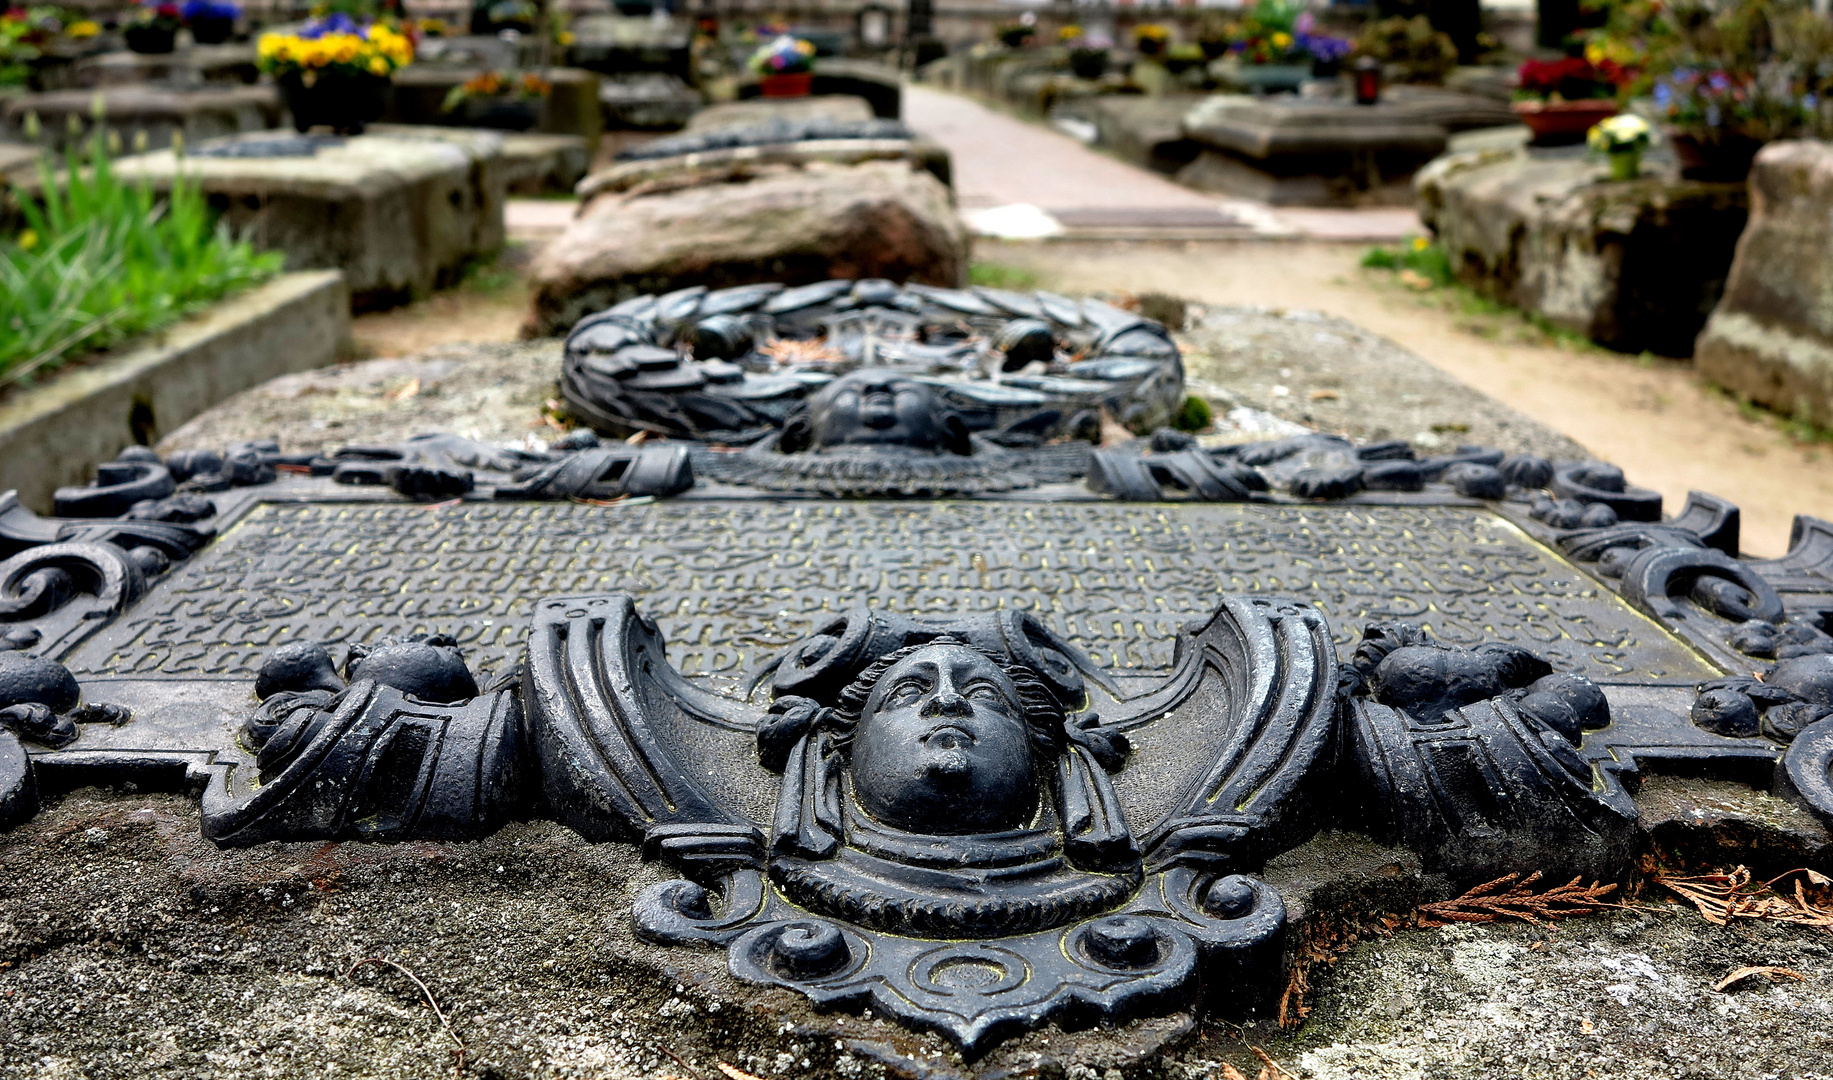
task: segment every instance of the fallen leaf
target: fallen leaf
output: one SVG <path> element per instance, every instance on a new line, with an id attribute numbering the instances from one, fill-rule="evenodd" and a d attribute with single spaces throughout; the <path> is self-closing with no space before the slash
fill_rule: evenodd
<path id="1" fill-rule="evenodd" d="M 647 440 L 649 436 L 649 432 L 645 430 L 639 430 L 632 435 L 625 439 L 625 444 L 633 446 L 639 446 L 644 444 Z"/>
<path id="2" fill-rule="evenodd" d="M 1426 291 L 1431 289 L 1435 286 L 1430 279 L 1410 269 L 1404 269 L 1399 272 L 1399 280 L 1409 288 L 1418 291 Z"/>
<path id="3" fill-rule="evenodd" d="M 1226 1062 L 1222 1062 L 1220 1068 L 1220 1074 L 1223 1080 L 1246 1080 L 1246 1076 L 1231 1064 Z"/>
<path id="4" fill-rule="evenodd" d="M 1780 981 L 1786 979 L 1797 981 L 1805 981 L 1807 977 L 1798 972 L 1788 968 L 1776 966 L 1748 966 L 1733 970 L 1712 987 L 1715 991 L 1724 992 L 1730 987 L 1749 978 L 1759 975 L 1765 975 L 1773 981 Z"/>
<path id="5" fill-rule="evenodd" d="M 716 1063 L 718 1069 L 731 1080 L 762 1080 L 762 1078 L 739 1069 L 722 1061 Z"/>
<path id="6" fill-rule="evenodd" d="M 399 401 L 408 399 L 417 395 L 421 388 L 419 377 L 411 378 L 407 383 L 383 394 L 385 399 L 391 401 Z"/>
<path id="7" fill-rule="evenodd" d="M 1312 401 L 1333 401 L 1340 400 L 1341 396 L 1337 390 L 1331 389 L 1315 389 L 1310 392 L 1309 396 Z"/>
<path id="8" fill-rule="evenodd" d="M 1595 1027 L 1591 1019 L 1581 1018 L 1580 1027 L 1581 1033 L 1586 1034 L 1595 1034 Z"/>

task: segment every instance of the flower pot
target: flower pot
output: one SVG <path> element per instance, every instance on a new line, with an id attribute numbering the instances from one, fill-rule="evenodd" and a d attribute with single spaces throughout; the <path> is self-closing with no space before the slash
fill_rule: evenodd
<path id="1" fill-rule="evenodd" d="M 793 98 L 809 96 L 812 88 L 812 72 L 766 75 L 760 79 L 762 96 L 766 98 Z"/>
<path id="2" fill-rule="evenodd" d="M 1229 49 L 1229 42 L 1225 40 L 1212 40 L 1202 40 L 1198 43 L 1206 59 L 1211 61 L 1219 59 L 1227 54 Z"/>
<path id="3" fill-rule="evenodd" d="M 1611 99 L 1591 99 L 1576 101 L 1525 101 L 1513 103 L 1512 108 L 1521 121 L 1533 131 L 1535 144 L 1552 145 L 1581 141 L 1592 126 L 1619 113 L 1618 105 Z"/>
<path id="4" fill-rule="evenodd" d="M 1071 49 L 1069 60 L 1071 71 L 1077 78 L 1092 81 L 1101 79 L 1106 73 L 1109 61 L 1109 55 L 1106 49 L 1079 49 Z"/>
<path id="5" fill-rule="evenodd" d="M 1737 182 L 1747 178 L 1755 155 L 1764 144 L 1760 141 L 1740 133 L 1720 133 L 1717 138 L 1703 139 L 1695 133 L 1669 127 L 1666 137 L 1686 179 Z"/>
<path id="6" fill-rule="evenodd" d="M 1641 153 L 1639 149 L 1612 150 L 1606 154 L 1610 169 L 1611 179 L 1615 181 L 1627 181 L 1636 179 L 1639 175 Z"/>
<path id="7" fill-rule="evenodd" d="M 328 70 L 319 72 L 309 87 L 300 72 L 290 72 L 280 77 L 278 83 L 293 115 L 295 128 L 302 133 L 316 126 L 326 126 L 341 134 L 360 134 L 368 124 L 380 119 L 393 95 L 393 83 L 388 77 Z"/>
<path id="8" fill-rule="evenodd" d="M 1166 47 L 1166 41 L 1161 38 L 1140 37 L 1136 41 L 1136 49 L 1142 56 L 1155 57 L 1163 53 Z"/>
<path id="9" fill-rule="evenodd" d="M 230 39 L 234 31 L 234 19 L 221 16 L 203 16 L 190 19 L 187 23 L 195 43 L 201 45 L 211 45 L 222 44 Z"/>
<path id="10" fill-rule="evenodd" d="M 544 102 L 539 98 L 472 98 L 463 102 L 458 114 L 465 126 L 508 131 L 526 131 L 540 124 Z"/>
<path id="11" fill-rule="evenodd" d="M 174 52 L 176 45 L 176 28 L 163 26 L 152 23 L 129 24 L 123 31 L 125 42 L 129 50 L 141 54 L 168 54 Z"/>

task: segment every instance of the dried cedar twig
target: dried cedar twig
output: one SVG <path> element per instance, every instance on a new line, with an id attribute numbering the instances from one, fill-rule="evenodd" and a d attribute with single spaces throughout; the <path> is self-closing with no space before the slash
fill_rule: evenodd
<path id="1" fill-rule="evenodd" d="M 1617 885 L 1595 882 L 1586 887 L 1578 876 L 1566 884 L 1537 893 L 1532 887 L 1543 875 L 1536 871 L 1523 878 L 1516 874 L 1509 874 L 1477 886 L 1461 896 L 1450 900 L 1421 904 L 1416 912 L 1417 924 L 1423 927 L 1440 927 L 1455 923 L 1492 923 L 1505 918 L 1513 918 L 1535 925 L 1563 918 L 1596 914 L 1627 905 L 1604 901 L 1604 897 L 1616 890 Z"/>
<path id="2" fill-rule="evenodd" d="M 845 361 L 844 354 L 820 340 L 802 340 L 786 338 L 779 338 L 760 347 L 757 351 L 781 366 L 810 363 L 841 363 Z"/>
<path id="3" fill-rule="evenodd" d="M 1796 869 L 1764 882 L 1753 884 L 1747 867 L 1739 866 L 1730 871 L 1718 871 L 1687 877 L 1668 877 L 1657 872 L 1653 877 L 1655 882 L 1691 902 L 1706 920 L 1717 925 L 1728 925 L 1733 918 L 1757 919 L 1805 925 L 1833 931 L 1833 908 L 1824 896 L 1817 900 L 1808 895 L 1808 886 L 1824 894 L 1833 883 L 1833 879 L 1810 869 Z M 1774 886 L 1793 875 L 1802 875 L 1795 882 L 1792 896 L 1781 892 Z"/>
<path id="4" fill-rule="evenodd" d="M 1806 976 L 1792 969 L 1776 966 L 1749 966 L 1738 968 L 1730 972 L 1712 987 L 1715 991 L 1724 992 L 1730 987 L 1744 980 L 1757 975 L 1765 975 L 1773 981 L 1788 979 L 1795 981 L 1806 981 Z"/>
<path id="5" fill-rule="evenodd" d="M 1310 993 L 1309 972 L 1314 966 L 1334 966 L 1359 942 L 1370 936 L 1387 937 L 1405 921 L 1395 915 L 1367 915 L 1339 921 L 1321 921 L 1310 925 L 1299 947 L 1279 1004 L 1278 1023 L 1284 1029 L 1300 1024 L 1311 1010 L 1305 1002 Z"/>
<path id="6" fill-rule="evenodd" d="M 437 1002 L 430 988 L 412 971 L 396 962 L 380 957 L 369 957 L 356 962 L 346 973 L 346 979 L 351 978 L 356 970 L 367 964 L 385 965 L 402 973 L 419 988 L 447 1034 L 456 1046 L 456 1073 L 463 1074 L 466 1061 L 466 1048 Z"/>

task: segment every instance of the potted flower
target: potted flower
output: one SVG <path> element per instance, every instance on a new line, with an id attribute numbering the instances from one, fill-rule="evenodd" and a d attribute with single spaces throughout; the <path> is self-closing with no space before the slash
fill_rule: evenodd
<path id="1" fill-rule="evenodd" d="M 995 27 L 995 36 L 1003 46 L 1009 49 L 1020 49 L 1034 36 L 1035 30 L 1034 26 L 1021 22 L 1001 23 Z"/>
<path id="2" fill-rule="evenodd" d="M 1648 123 L 1640 117 L 1632 114 L 1620 114 L 1606 119 L 1593 126 L 1587 134 L 1587 145 L 1591 151 L 1605 155 L 1610 165 L 1611 179 L 1619 181 L 1631 180 L 1638 177 L 1641 155 L 1650 143 L 1650 129 Z"/>
<path id="3" fill-rule="evenodd" d="M 1229 78 L 1247 89 L 1259 92 L 1296 91 L 1311 74 L 1312 55 L 1299 38 L 1298 20 L 1301 12 L 1298 5 L 1287 0 L 1259 0 L 1244 19 L 1232 25 L 1229 32 L 1229 55 L 1237 64 Z"/>
<path id="4" fill-rule="evenodd" d="M 392 74 L 413 60 L 413 46 L 407 37 L 383 23 L 359 24 L 342 13 L 310 22 L 295 34 L 262 34 L 257 47 L 258 66 L 275 77 L 293 114 L 295 126 L 301 133 L 321 124 L 339 132 L 355 134 L 382 115 L 392 93 Z"/>
<path id="5" fill-rule="evenodd" d="M 1340 73 L 1343 61 L 1354 51 L 1354 43 L 1346 39 L 1318 32 L 1315 17 L 1308 11 L 1299 15 L 1294 23 L 1294 36 L 1299 47 L 1310 56 L 1311 76 L 1318 79 L 1333 79 Z"/>
<path id="6" fill-rule="evenodd" d="M 1816 121 L 1818 98 L 1810 89 L 1772 69 L 1770 78 L 1724 71 L 1681 68 L 1657 78 L 1653 86 L 1654 104 L 1666 126 L 1665 134 L 1685 177 L 1703 180 L 1736 181 L 1746 178 L 1755 155 L 1768 140 L 1796 135 Z"/>
<path id="7" fill-rule="evenodd" d="M 48 26 L 43 18 L 34 17 L 37 13 L 15 8 L 0 9 L 0 87 L 24 86 L 32 81 L 35 65 L 43 55 L 44 46 L 50 41 L 55 29 L 55 20 Z"/>
<path id="8" fill-rule="evenodd" d="M 552 83 L 537 73 L 487 71 L 466 80 L 448 93 L 443 104 L 444 112 L 455 114 L 468 126 L 525 132 L 539 123 L 545 102 L 552 90 Z"/>
<path id="9" fill-rule="evenodd" d="M 1158 57 L 1165 53 L 1169 45 L 1170 31 L 1165 25 L 1154 23 L 1137 25 L 1133 31 L 1135 48 L 1144 57 Z"/>
<path id="10" fill-rule="evenodd" d="M 132 21 L 123 28 L 125 43 L 131 51 L 142 54 L 171 54 L 176 48 L 176 35 L 183 23 L 178 5 L 172 2 L 142 4 Z"/>
<path id="11" fill-rule="evenodd" d="M 1092 81 L 1098 80 L 1106 75 L 1110 54 L 1107 42 L 1086 34 L 1080 25 L 1068 24 L 1058 30 L 1059 42 L 1068 48 L 1068 59 L 1071 72 L 1076 78 Z"/>
<path id="12" fill-rule="evenodd" d="M 808 96 L 812 87 L 813 61 L 816 50 L 812 43 L 782 33 L 759 49 L 750 59 L 750 67 L 759 76 L 763 96 L 769 98 L 799 97 Z"/>
<path id="13" fill-rule="evenodd" d="M 181 10 L 181 17 L 185 25 L 190 30 L 194 43 L 202 45 L 212 45 L 224 43 L 233 35 L 235 24 L 241 15 L 241 10 L 236 4 L 222 0 L 187 0 Z"/>
<path id="14" fill-rule="evenodd" d="M 1394 17 L 1374 20 L 1365 25 L 1356 41 L 1355 52 L 1358 56 L 1376 60 L 1382 67 L 1381 75 L 1386 81 L 1401 83 L 1442 84 L 1458 63 L 1457 46 L 1448 34 L 1436 29 L 1425 15 L 1410 18 Z"/>
<path id="15" fill-rule="evenodd" d="M 1604 72 L 1584 58 L 1569 57 L 1551 61 L 1529 60 L 1519 66 L 1512 107 L 1516 114 L 1533 132 L 1537 143 L 1573 142 L 1607 118 L 1617 114 L 1616 85 Z"/>

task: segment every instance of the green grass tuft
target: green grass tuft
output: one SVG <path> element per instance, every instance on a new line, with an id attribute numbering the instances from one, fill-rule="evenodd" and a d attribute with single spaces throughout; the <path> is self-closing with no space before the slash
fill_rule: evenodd
<path id="1" fill-rule="evenodd" d="M 1035 288 L 1039 279 L 1038 274 L 1026 268 L 990 262 L 975 262 L 970 265 L 968 276 L 970 285 L 1016 290 Z"/>
<path id="2" fill-rule="evenodd" d="M 1213 411 L 1206 399 L 1195 395 L 1187 395 L 1175 419 L 1175 425 L 1178 430 L 1189 432 L 1198 432 L 1209 428 L 1213 422 Z"/>
<path id="3" fill-rule="evenodd" d="M 16 235 L 0 240 L 0 385 L 24 382 L 81 354 L 168 326 L 220 298 L 278 273 L 285 258 L 279 253 L 262 253 L 228 233 L 195 187 L 178 177 L 168 195 L 157 197 L 147 182 L 128 183 L 115 175 L 100 137 L 89 144 L 86 163 L 75 147 L 66 152 L 66 173 L 56 176 L 41 162 L 38 191 L 13 191 L 26 226 Z"/>

